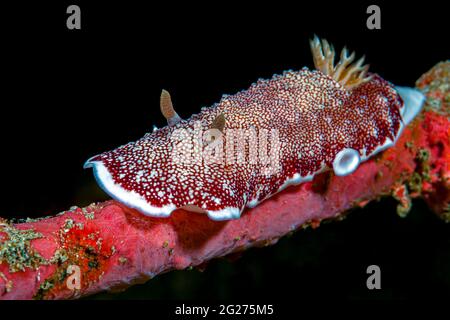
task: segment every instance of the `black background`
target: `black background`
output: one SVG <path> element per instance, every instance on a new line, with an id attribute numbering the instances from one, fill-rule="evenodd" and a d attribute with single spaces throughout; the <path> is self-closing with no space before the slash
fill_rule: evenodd
<path id="1" fill-rule="evenodd" d="M 139 138 L 154 125 L 163 126 L 165 121 L 159 113 L 159 95 L 162 88 L 169 90 L 178 113 L 185 118 L 220 99 L 222 94 L 232 94 L 247 87 L 259 78 L 267 78 L 284 70 L 313 66 L 307 40 L 316 34 L 327 39 L 339 50 L 345 45 L 359 55 L 364 55 L 372 70 L 395 84 L 412 86 L 420 76 L 438 62 L 449 58 L 447 14 L 443 2 L 401 2 L 394 6 L 386 2 L 375 1 L 381 8 L 381 30 L 368 30 L 366 8 L 371 2 L 348 3 L 302 2 L 243 3 L 217 2 L 206 4 L 165 2 L 157 5 L 120 2 L 74 1 L 70 2 L 1 4 L 1 118 L 0 133 L 2 149 L 0 160 L 2 201 L 0 216 L 10 218 L 38 217 L 57 213 L 75 204 L 81 206 L 108 198 L 95 184 L 91 171 L 82 169 L 83 162 L 91 156 Z M 296 297 L 317 299 L 340 298 L 371 299 L 450 298 L 450 226 L 438 220 L 422 201 L 415 201 L 413 211 L 405 220 L 395 216 L 395 201 L 387 199 L 354 212 L 343 222 L 324 225 L 318 229 L 302 231 L 270 248 L 251 250 L 236 262 L 214 261 L 202 274 L 197 271 L 172 272 L 118 295 L 99 294 L 93 298 L 252 298 L 281 299 Z M 382 291 L 366 290 L 366 266 L 378 264 L 382 271 Z M 71 4 L 81 5 L 82 30 L 66 30 L 66 7 Z"/>

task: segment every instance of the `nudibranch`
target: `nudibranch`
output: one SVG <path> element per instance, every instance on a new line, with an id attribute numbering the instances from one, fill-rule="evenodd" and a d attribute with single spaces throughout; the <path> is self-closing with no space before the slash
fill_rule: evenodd
<path id="1" fill-rule="evenodd" d="M 333 46 L 324 40 L 314 37 L 310 44 L 316 71 L 305 67 L 298 71 L 287 71 L 268 80 L 259 80 L 247 90 L 231 95 L 224 95 L 219 102 L 184 121 L 175 111 L 168 91 L 162 90 L 160 102 L 161 111 L 168 121 L 168 126 L 146 134 L 139 140 L 90 158 L 85 164 L 85 168 L 93 167 L 95 177 L 101 188 L 113 198 L 147 215 L 155 217 L 167 217 L 177 208 L 207 214 L 212 220 L 225 220 L 239 218 L 245 207 L 253 207 L 290 185 L 294 185 L 310 181 L 319 173 L 330 169 L 338 176 L 346 176 L 356 170 L 360 163 L 395 144 L 403 129 L 421 109 L 425 97 L 419 91 L 405 87 L 396 87 L 376 74 L 368 72 L 368 65 L 363 65 L 364 57 L 353 63 L 356 54 L 349 55 L 346 47 L 342 50 L 339 61 L 334 64 L 335 52 Z"/>

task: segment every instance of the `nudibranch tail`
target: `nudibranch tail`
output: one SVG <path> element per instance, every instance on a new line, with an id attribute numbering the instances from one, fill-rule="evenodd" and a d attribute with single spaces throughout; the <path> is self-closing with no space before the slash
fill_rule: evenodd
<path id="1" fill-rule="evenodd" d="M 336 176 L 345 176 L 354 172 L 362 162 L 395 144 L 403 129 L 419 113 L 424 101 L 424 95 L 413 88 L 396 87 L 376 74 L 369 74 L 363 57 L 354 63 L 355 54 L 343 49 L 338 63 L 334 64 L 335 52 L 332 45 L 316 37 L 310 42 L 316 70 L 287 71 L 268 80 L 259 80 L 246 90 L 222 98 L 220 102 L 183 121 L 174 110 L 169 92 L 163 90 L 160 99 L 161 110 L 169 125 L 145 135 L 140 139 L 89 159 L 83 167 L 92 168 L 99 186 L 113 198 L 147 215 L 155 217 L 168 217 L 176 208 L 206 214 L 213 220 L 238 219 L 246 207 L 252 208 L 289 186 L 312 181 L 317 174 L 331 169 Z"/>
<path id="2" fill-rule="evenodd" d="M 328 75 L 348 89 L 353 88 L 365 82 L 369 81 L 371 77 L 368 74 L 369 65 L 363 65 L 365 57 L 361 57 L 358 61 L 351 65 L 355 57 L 354 51 L 349 57 L 346 47 L 341 51 L 340 60 L 335 67 L 334 63 L 335 53 L 333 46 L 328 43 L 326 39 L 320 40 L 315 34 L 314 39 L 310 40 L 310 46 L 314 63 L 316 69 L 327 75 Z"/>
<path id="3" fill-rule="evenodd" d="M 418 114 L 421 110 L 425 101 L 425 95 L 417 89 L 407 87 L 395 86 L 397 91 L 402 98 L 404 103 L 404 106 L 401 111 L 403 120 L 405 124 L 409 124 Z"/>

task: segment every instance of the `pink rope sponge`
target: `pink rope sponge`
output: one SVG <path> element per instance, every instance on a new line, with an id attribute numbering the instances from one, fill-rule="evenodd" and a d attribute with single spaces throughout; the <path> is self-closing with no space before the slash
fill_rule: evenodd
<path id="1" fill-rule="evenodd" d="M 418 80 L 415 89 L 397 88 L 374 74 L 369 74 L 360 61 L 350 65 L 354 55 L 348 56 L 344 48 L 339 64 L 333 65 L 334 50 L 327 42 L 314 39 L 311 43 L 316 71 L 300 70 L 255 83 L 249 90 L 222 99 L 220 103 L 187 120 L 181 120 L 174 110 L 168 92 L 161 95 L 161 108 L 170 125 L 147 135 L 137 142 L 92 158 L 87 164 L 94 167 L 97 179 L 106 191 L 119 200 L 93 204 L 84 208 L 73 207 L 57 215 L 16 224 L 0 219 L 0 299 L 58 299 L 77 298 L 105 290 L 119 290 L 171 270 L 198 266 L 209 260 L 253 247 L 273 244 L 282 236 L 307 226 L 318 227 L 323 220 L 340 219 L 348 209 L 365 204 L 382 196 L 391 195 L 399 200 L 397 212 L 404 217 L 411 206 L 411 198 L 422 197 L 445 222 L 450 220 L 449 204 L 450 200 L 449 167 L 450 159 L 448 87 L 449 61 L 440 63 Z M 190 162 L 172 162 L 173 158 L 163 159 L 168 151 L 164 137 L 178 128 L 181 135 L 196 133 L 194 120 L 199 120 L 217 139 L 206 139 L 206 148 L 228 138 L 226 131 L 235 128 L 248 129 L 253 119 L 255 129 L 268 129 L 269 118 L 274 120 L 281 146 L 272 150 L 283 150 L 278 167 L 258 163 L 228 166 L 222 163 L 201 163 L 200 168 L 214 168 L 210 176 Z M 68 285 L 74 266 L 80 269 L 80 286 L 75 288 Z M 162 169 L 152 180 L 140 170 Z M 180 183 L 169 181 L 175 171 Z M 306 148 L 300 143 L 310 132 L 311 136 L 305 143 Z M 303 126 L 294 119 L 308 119 Z M 296 140 L 289 134 L 306 135 Z M 183 147 L 186 142 L 182 139 L 175 141 Z M 162 197 L 157 197 L 159 191 L 166 192 Z M 224 181 L 228 184 L 227 188 L 220 186 Z M 346 121 L 355 123 L 353 129 Z M 206 183 L 208 179 L 213 179 L 212 185 Z M 315 136 L 323 132 L 323 139 Z M 319 146 L 328 148 L 326 153 Z"/>

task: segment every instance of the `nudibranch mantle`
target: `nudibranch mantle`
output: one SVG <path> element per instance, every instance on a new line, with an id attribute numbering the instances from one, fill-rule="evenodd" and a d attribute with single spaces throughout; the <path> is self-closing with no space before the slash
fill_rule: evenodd
<path id="1" fill-rule="evenodd" d="M 360 62 L 350 66 L 345 51 L 341 56 L 341 62 L 327 70 L 320 70 L 331 49 L 325 41 L 319 53 L 315 52 L 316 38 L 312 46 L 316 69 L 312 71 L 305 67 L 298 71 L 287 71 L 268 80 L 259 80 L 246 90 L 230 96 L 223 96 L 221 101 L 184 121 L 173 110 L 169 93 L 164 90 L 161 98 L 161 109 L 168 119 L 169 125 L 146 135 L 139 140 L 93 157 L 86 162 L 85 168 L 92 167 L 98 183 L 109 195 L 130 207 L 135 208 L 147 215 L 157 217 L 166 217 L 178 207 L 191 211 L 205 213 L 213 220 L 226 220 L 240 217 L 245 207 L 253 207 L 288 186 L 312 180 L 316 174 L 332 168 L 336 175 L 344 176 L 353 172 L 361 162 L 394 144 L 406 124 L 411 121 L 421 108 L 424 98 L 420 92 L 409 88 L 397 88 L 376 74 L 368 74 Z M 353 75 L 347 70 L 352 67 L 358 71 Z M 204 138 L 212 133 L 216 140 Z M 346 68 L 339 71 L 341 64 Z"/>

